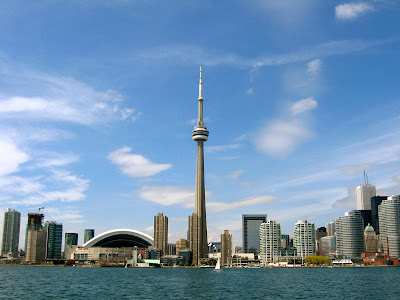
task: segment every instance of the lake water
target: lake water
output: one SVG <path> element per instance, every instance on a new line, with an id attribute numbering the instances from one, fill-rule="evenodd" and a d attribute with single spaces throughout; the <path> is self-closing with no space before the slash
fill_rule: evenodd
<path id="1" fill-rule="evenodd" d="M 17 266 L 13 267 L 0 266 L 0 299 L 7 299 L 278 299 L 288 299 L 292 298 L 303 299 L 400 299 L 400 267 L 311 268 L 281 269 L 223 269 L 217 272 L 210 269 L 160 268 L 102 268 Z"/>

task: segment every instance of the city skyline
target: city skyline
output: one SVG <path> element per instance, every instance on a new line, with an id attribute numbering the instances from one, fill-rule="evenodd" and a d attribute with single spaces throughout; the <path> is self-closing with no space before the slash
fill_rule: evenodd
<path id="1" fill-rule="evenodd" d="M 212 136 L 205 147 L 205 169 L 208 241 L 217 241 L 226 228 L 232 235 L 233 246 L 241 245 L 241 214 L 264 214 L 280 223 L 282 232 L 292 235 L 294 223 L 306 218 L 320 228 L 357 206 L 355 186 L 363 183 L 362 172 L 368 170 L 371 184 L 376 185 L 377 195 L 398 195 L 400 188 L 399 157 L 400 107 L 397 71 L 400 67 L 398 57 L 399 37 L 396 27 L 400 5 L 394 1 L 362 1 L 356 2 L 300 0 L 227 2 L 217 3 L 198 1 L 183 4 L 139 1 L 117 1 L 112 4 L 99 1 L 87 1 L 22 3 L 18 1 L 4 1 L 0 14 L 0 37 L 4 42 L 0 47 L 0 189 L 0 216 L 10 207 L 21 213 L 20 249 L 24 243 L 27 213 L 44 206 L 45 221 L 62 222 L 64 232 L 79 232 L 79 244 L 83 244 L 83 229 L 94 228 L 99 233 L 118 228 L 130 228 L 153 234 L 153 215 L 162 212 L 169 217 L 170 242 L 186 237 L 188 215 L 192 214 L 195 195 L 196 151 L 188 133 L 196 123 L 198 65 L 203 64 L 203 80 L 208 88 L 204 90 L 206 123 L 212 130 Z M 206 22 L 195 22 L 199 15 L 204 16 Z"/>

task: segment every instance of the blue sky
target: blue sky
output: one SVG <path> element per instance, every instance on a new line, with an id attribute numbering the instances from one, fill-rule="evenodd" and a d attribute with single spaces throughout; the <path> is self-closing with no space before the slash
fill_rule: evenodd
<path id="1" fill-rule="evenodd" d="M 65 232 L 78 232 L 83 243 L 83 228 L 94 228 L 97 233 L 116 228 L 131 228 L 152 234 L 153 216 L 161 211 L 169 217 L 170 243 L 187 236 L 187 216 L 193 212 L 194 196 L 196 145 L 190 138 L 197 116 L 199 64 L 203 63 L 203 87 L 205 123 L 210 132 L 205 155 L 208 227 L 210 241 L 217 241 L 225 228 L 233 232 L 234 246 L 241 245 L 241 214 L 246 213 L 265 213 L 282 224 L 282 232 L 292 235 L 296 220 L 308 218 L 319 228 L 356 206 L 354 187 L 363 182 L 363 169 L 367 171 L 379 194 L 400 194 L 400 80 L 398 74 L 400 67 L 399 3 L 390 0 L 357 1 L 284 0 L 244 1 L 149 1 L 144 0 L 30 1 L 2 1 L 0 14 L 0 214 L 10 207 L 22 212 L 21 242 L 23 240 L 27 214 L 44 205 L 45 218 L 63 223 Z"/>

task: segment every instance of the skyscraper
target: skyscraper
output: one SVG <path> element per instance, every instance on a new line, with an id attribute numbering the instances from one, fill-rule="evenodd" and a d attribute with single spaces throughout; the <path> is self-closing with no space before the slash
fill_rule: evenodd
<path id="1" fill-rule="evenodd" d="M 265 222 L 267 218 L 267 214 L 242 214 L 242 224 L 243 246 L 243 253 L 254 253 L 256 256 L 260 250 L 260 236 L 259 238 L 260 230 L 260 225 Z"/>
<path id="2" fill-rule="evenodd" d="M 4 214 L 3 234 L 2 239 L 1 256 L 6 256 L 10 255 L 14 258 L 18 256 L 18 246 L 19 242 L 20 224 L 21 215 L 19 211 L 9 208 Z"/>
<path id="3" fill-rule="evenodd" d="M 371 198 L 375 196 L 376 196 L 376 189 L 375 185 L 372 185 L 368 183 L 366 183 L 360 185 L 356 187 L 357 205 L 357 210 L 371 210 Z"/>
<path id="4" fill-rule="evenodd" d="M 161 255 L 167 255 L 168 253 L 168 217 L 164 216 L 163 213 L 158 213 L 158 215 L 154 217 L 154 244 L 155 248 L 161 251 Z"/>
<path id="5" fill-rule="evenodd" d="M 190 238 L 190 249 L 193 255 L 193 262 L 198 265 L 200 258 L 205 258 L 207 255 L 207 232 L 206 215 L 205 192 L 204 169 L 204 142 L 208 140 L 209 132 L 204 124 L 203 117 L 203 107 L 202 86 L 202 69 L 200 65 L 199 97 L 198 100 L 198 122 L 192 133 L 192 139 L 197 142 L 197 167 L 196 178 L 195 201 L 195 209 L 193 214 L 189 218 L 189 231 L 192 235 Z"/>
<path id="6" fill-rule="evenodd" d="M 382 250 L 387 256 L 387 241 L 389 244 L 389 257 L 400 257 L 400 196 L 395 195 L 389 197 L 380 204 L 378 208 L 379 214 L 379 224 L 380 236 L 382 244 Z"/>
<path id="7" fill-rule="evenodd" d="M 259 257 L 261 264 L 265 266 L 269 262 L 273 262 L 277 259 L 280 254 L 281 244 L 281 231 L 280 224 L 276 221 L 268 219 L 260 225 L 259 233 L 260 241 L 260 252 Z"/>
<path id="8" fill-rule="evenodd" d="M 62 237 L 63 225 L 54 221 L 47 221 L 45 224 L 44 230 L 46 233 L 47 238 L 46 249 L 46 259 L 61 259 L 62 257 L 61 253 L 62 247 Z"/>
<path id="9" fill-rule="evenodd" d="M 308 220 L 300 220 L 295 224 L 294 235 L 294 247 L 296 247 L 298 256 L 304 258 L 308 256 L 314 255 L 316 254 L 315 235 L 315 227 L 313 223 L 308 222 Z"/>
<path id="10" fill-rule="evenodd" d="M 331 222 L 327 224 L 327 236 L 334 236 L 334 235 L 336 231 L 336 223 L 335 221 L 331 221 Z"/>
<path id="11" fill-rule="evenodd" d="M 228 230 L 224 230 L 224 234 L 221 234 L 221 264 L 222 266 L 227 265 L 231 265 L 232 263 L 232 235 L 231 233 L 230 235 Z"/>
<path id="12" fill-rule="evenodd" d="M 373 227 L 369 224 L 365 227 L 364 233 L 365 245 L 365 253 L 374 253 L 381 252 L 381 244 L 379 236 L 377 236 Z"/>
<path id="13" fill-rule="evenodd" d="M 362 253 L 364 252 L 364 231 L 363 220 L 360 212 L 355 210 L 353 211 L 346 212 L 344 216 L 339 217 L 336 221 L 337 248 L 338 257 L 343 258 L 360 258 Z"/>
<path id="14" fill-rule="evenodd" d="M 26 261 L 32 263 L 40 263 L 45 261 L 46 253 L 46 234 L 43 229 L 42 222 L 44 215 L 40 213 L 28 213 L 28 219 L 27 228 L 30 228 L 27 230 L 26 253 Z"/>
<path id="15" fill-rule="evenodd" d="M 84 243 L 85 243 L 94 237 L 94 229 L 85 229 L 84 232 Z"/>
<path id="16" fill-rule="evenodd" d="M 374 229 L 377 235 L 378 234 L 380 233 L 379 226 L 379 219 L 378 208 L 382 201 L 387 199 L 389 197 L 387 196 L 379 196 L 379 195 L 371 198 L 371 225 Z"/>

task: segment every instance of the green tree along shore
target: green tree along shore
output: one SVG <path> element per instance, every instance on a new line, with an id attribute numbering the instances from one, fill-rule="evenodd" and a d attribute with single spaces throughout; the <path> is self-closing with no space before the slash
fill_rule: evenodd
<path id="1" fill-rule="evenodd" d="M 307 264 L 318 265 L 318 266 L 323 265 L 327 265 L 331 264 L 331 260 L 329 257 L 323 256 L 307 256 L 305 259 L 305 261 Z"/>

